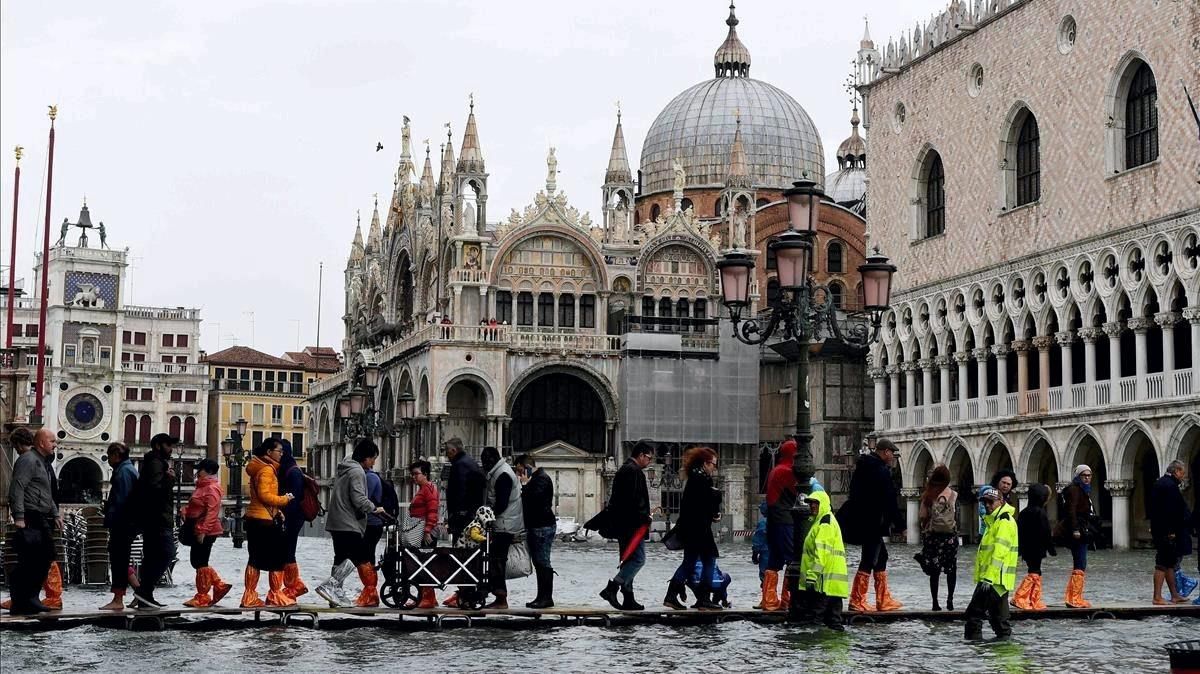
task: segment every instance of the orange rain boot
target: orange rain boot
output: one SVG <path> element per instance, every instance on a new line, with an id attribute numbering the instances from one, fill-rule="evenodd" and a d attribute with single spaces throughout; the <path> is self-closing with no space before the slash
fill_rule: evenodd
<path id="1" fill-rule="evenodd" d="M 437 608 L 437 602 L 434 589 L 431 587 L 421 587 L 419 595 L 419 601 L 415 608 L 420 609 L 433 609 Z"/>
<path id="2" fill-rule="evenodd" d="M 780 608 L 785 611 L 789 610 L 790 606 L 791 593 L 788 584 L 786 574 L 783 580 L 782 589 L 780 593 Z"/>
<path id="3" fill-rule="evenodd" d="M 284 573 L 281 569 L 280 571 L 270 571 L 268 575 L 269 589 L 266 600 L 268 606 L 278 607 L 295 606 L 296 602 L 295 599 L 288 595 L 284 588 Z"/>
<path id="4" fill-rule="evenodd" d="M 1030 596 L 1031 609 L 1037 611 L 1044 611 L 1047 607 L 1043 600 L 1042 576 L 1038 574 L 1030 574 L 1033 580 L 1033 584 L 1031 589 Z"/>
<path id="5" fill-rule="evenodd" d="M 62 610 L 62 595 L 63 589 L 61 572 L 58 562 L 52 562 L 49 568 L 49 572 L 43 586 L 45 597 L 42 601 L 44 605 L 53 610 Z"/>
<path id="6" fill-rule="evenodd" d="M 245 590 L 240 604 L 241 608 L 260 608 L 266 605 L 259 596 L 257 592 L 257 585 L 259 581 L 260 571 L 253 566 L 247 565 L 245 569 Z"/>
<path id="7" fill-rule="evenodd" d="M 455 592 L 442 602 L 442 606 L 450 608 L 458 608 L 458 601 L 457 592 Z"/>
<path id="8" fill-rule="evenodd" d="M 1067 606 L 1073 608 L 1090 608 L 1091 604 L 1083 598 L 1083 593 L 1085 582 L 1085 572 L 1076 568 L 1072 573 L 1068 581 L 1065 600 Z"/>
<path id="9" fill-rule="evenodd" d="M 874 585 L 877 610 L 882 611 L 894 611 L 899 610 L 904 607 L 891 596 L 888 588 L 887 571 L 879 571 L 874 574 Z"/>
<path id="10" fill-rule="evenodd" d="M 363 589 L 353 604 L 358 607 L 377 607 L 380 603 L 377 587 L 378 579 L 378 575 L 373 563 L 369 562 L 365 562 L 357 567 L 360 579 L 363 584 Z"/>
<path id="11" fill-rule="evenodd" d="M 855 574 L 852 585 L 852 589 L 848 604 L 849 610 L 859 612 L 869 612 L 874 609 L 866 603 L 866 597 L 869 587 L 871 579 L 871 575 L 865 571 L 860 571 Z"/>
<path id="12" fill-rule="evenodd" d="M 1030 610 L 1033 608 L 1032 595 L 1034 584 L 1034 574 L 1027 574 L 1013 593 L 1010 602 L 1013 607 L 1024 610 Z"/>
<path id="13" fill-rule="evenodd" d="M 761 609 L 764 611 L 774 611 L 779 609 L 780 605 L 780 601 L 777 590 L 779 572 L 775 570 L 765 570 L 762 586 L 762 592 Z"/>
<path id="14" fill-rule="evenodd" d="M 289 596 L 294 599 L 307 593 L 308 589 L 301 579 L 298 564 L 294 562 L 286 565 L 283 570 L 285 586 L 284 592 Z"/>
<path id="15" fill-rule="evenodd" d="M 215 568 L 211 567 L 207 567 L 211 577 L 212 599 L 210 605 L 214 605 L 227 595 L 232 588 L 230 584 L 223 582 Z"/>
<path id="16" fill-rule="evenodd" d="M 0 602 L 0 610 L 11 610 L 11 599 L 6 599 Z"/>
<path id="17" fill-rule="evenodd" d="M 209 567 L 203 567 L 196 570 L 196 593 L 193 598 L 184 602 L 185 606 L 196 608 L 206 607 L 211 604 L 211 600 L 209 596 L 212 586 L 212 579 Z"/>

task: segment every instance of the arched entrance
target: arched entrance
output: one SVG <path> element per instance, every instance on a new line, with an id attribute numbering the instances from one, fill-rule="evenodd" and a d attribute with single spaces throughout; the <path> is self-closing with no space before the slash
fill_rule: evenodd
<path id="1" fill-rule="evenodd" d="M 607 450 L 605 406 L 594 387 L 582 378 L 567 372 L 555 371 L 537 377 L 522 388 L 512 404 L 508 439 L 514 454 L 538 448 L 555 441 L 561 441 L 590 453 L 602 454 Z"/>
<path id="2" fill-rule="evenodd" d="M 1112 497 L 1105 485 L 1108 479 L 1107 468 L 1103 452 L 1095 436 L 1089 433 L 1084 433 L 1078 442 L 1072 455 L 1071 466 L 1071 473 L 1075 467 L 1082 464 L 1091 467 L 1093 474 L 1091 499 L 1097 515 L 1102 520 L 1102 526 L 1111 541 Z"/>
<path id="3" fill-rule="evenodd" d="M 1148 515 L 1151 488 L 1160 475 L 1160 464 L 1153 443 L 1141 428 L 1132 430 L 1123 444 L 1118 446 L 1123 464 L 1123 473 L 1132 483 L 1132 489 L 1129 493 L 1129 542 L 1131 547 L 1149 547 L 1151 543 Z"/>
<path id="4" fill-rule="evenodd" d="M 1057 498 L 1053 497 L 1059 473 L 1053 449 L 1044 435 L 1038 434 L 1032 440 L 1034 444 L 1028 455 L 1025 475 L 1019 477 L 1026 485 L 1038 483 L 1049 487 L 1052 497 L 1045 506 L 1050 522 L 1056 522 L 1058 517 L 1057 504 Z"/>
<path id="5" fill-rule="evenodd" d="M 100 503 L 102 499 L 102 493 L 101 484 L 103 480 L 100 467 L 96 462 L 84 457 L 77 457 L 67 462 L 60 471 L 58 480 L 59 492 L 58 498 L 63 503 Z"/>
<path id="6" fill-rule="evenodd" d="M 973 541 L 978 538 L 977 512 L 977 495 L 975 491 L 975 478 L 971 459 L 966 447 L 957 443 L 951 451 L 947 465 L 951 475 L 951 485 L 956 491 L 958 495 L 959 511 L 959 531 L 965 540 Z"/>
<path id="7" fill-rule="evenodd" d="M 470 379 L 462 379 L 453 384 L 447 392 L 446 407 L 447 416 L 444 422 L 444 439 L 459 437 L 466 447 L 479 449 L 487 443 L 486 429 L 487 395 L 480 383 Z"/>
<path id="8" fill-rule="evenodd" d="M 981 483 L 985 481 L 990 483 L 993 477 L 1001 471 L 1013 471 L 1013 462 L 1011 453 L 1003 441 L 997 438 L 987 444 L 990 444 L 985 450 L 985 459 L 984 466 L 985 474 L 981 476 Z"/>
<path id="9" fill-rule="evenodd" d="M 1186 415 L 1177 425 L 1167 445 L 1168 449 L 1172 447 L 1178 448 L 1176 458 L 1181 461 L 1187 466 L 1187 487 L 1184 491 L 1185 499 L 1194 514 L 1200 506 L 1200 488 L 1197 488 L 1197 480 L 1200 480 L 1200 418 L 1195 415 Z"/>

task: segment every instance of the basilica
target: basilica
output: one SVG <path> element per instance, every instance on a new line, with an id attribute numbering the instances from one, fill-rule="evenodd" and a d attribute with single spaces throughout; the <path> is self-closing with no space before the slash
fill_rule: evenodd
<path id="1" fill-rule="evenodd" d="M 759 267 L 752 291 L 760 310 L 780 293 L 766 243 L 789 226 L 782 191 L 801 178 L 837 184 L 823 211 L 812 268 L 840 306 L 852 308 L 865 249 L 864 148 L 854 116 L 852 135 L 838 152 L 839 168 L 826 180 L 822 144 L 812 120 L 791 95 L 750 75 L 751 55 L 737 34 L 738 19 L 731 5 L 723 40 L 713 56 L 713 77 L 685 90 L 667 104 L 646 135 L 638 169 L 631 165 L 618 110 L 597 217 L 583 211 L 557 186 L 558 159 L 548 150 L 545 184 L 530 187 L 529 204 L 498 218 L 488 211 L 488 170 L 475 103 L 471 101 L 461 140 L 448 135 L 437 158 L 427 146 L 422 166 L 412 155 L 409 120 L 405 118 L 394 192 L 386 204 L 377 203 L 365 230 L 356 228 L 345 272 L 345 369 L 312 386 L 310 400 L 316 441 L 308 464 L 326 485 L 354 437 L 373 434 L 383 449 L 382 468 L 402 480 L 408 460 L 437 454 L 442 441 L 459 436 L 473 453 L 490 444 L 512 454 L 533 453 L 555 480 L 558 516 L 587 518 L 604 504 L 610 478 L 635 440 L 649 439 L 659 450 L 650 472 L 652 499 L 665 515 L 677 509 L 682 486 L 677 473 L 683 450 L 701 443 L 719 450 L 726 504 L 723 530 L 730 532 L 754 526 L 763 448 L 791 433 L 795 389 L 761 385 L 770 378 L 771 356 L 737 341 L 723 322 L 716 262 L 730 248 L 756 255 Z M 841 389 L 834 390 L 839 447 L 826 449 L 818 432 L 818 464 L 856 449 L 871 420 L 861 387 L 853 387 L 856 404 L 843 406 Z M 366 403 L 367 433 L 341 403 L 355 391 Z M 760 421 L 760 405 L 780 409 L 775 422 Z"/>

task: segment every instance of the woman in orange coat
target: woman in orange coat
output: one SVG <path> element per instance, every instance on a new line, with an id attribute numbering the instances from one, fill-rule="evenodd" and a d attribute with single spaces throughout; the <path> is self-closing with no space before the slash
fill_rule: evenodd
<path id="1" fill-rule="evenodd" d="M 283 450 L 278 438 L 267 438 L 253 450 L 254 457 L 246 467 L 250 484 L 250 503 L 243 517 L 249 550 L 249 559 L 245 571 L 245 591 L 240 605 L 244 608 L 256 608 L 264 606 L 292 606 L 297 602 L 283 591 L 285 545 L 281 511 L 293 498 L 292 494 L 280 495 L 276 473 Z M 269 589 L 265 603 L 257 594 L 260 571 L 268 571 Z"/>

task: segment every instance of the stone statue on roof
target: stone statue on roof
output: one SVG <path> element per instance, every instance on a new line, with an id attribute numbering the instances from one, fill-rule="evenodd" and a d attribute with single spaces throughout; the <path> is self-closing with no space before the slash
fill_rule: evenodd
<path id="1" fill-rule="evenodd" d="M 556 182 L 556 175 L 558 171 L 557 166 L 556 150 L 552 145 L 548 151 L 546 160 L 547 164 L 547 183 L 551 184 Z"/>
<path id="2" fill-rule="evenodd" d="M 70 224 L 67 218 L 64 218 L 61 226 L 60 237 L 56 245 L 60 246 L 64 246 L 65 244 L 66 237 L 70 228 Z"/>
<path id="3" fill-rule="evenodd" d="M 101 221 L 98 226 L 98 233 L 99 235 L 101 248 L 108 248 L 106 241 L 106 231 L 104 223 Z"/>
<path id="4" fill-rule="evenodd" d="M 678 194 L 682 194 L 686 183 L 686 172 L 678 158 L 673 161 L 674 183 L 674 191 Z"/>

